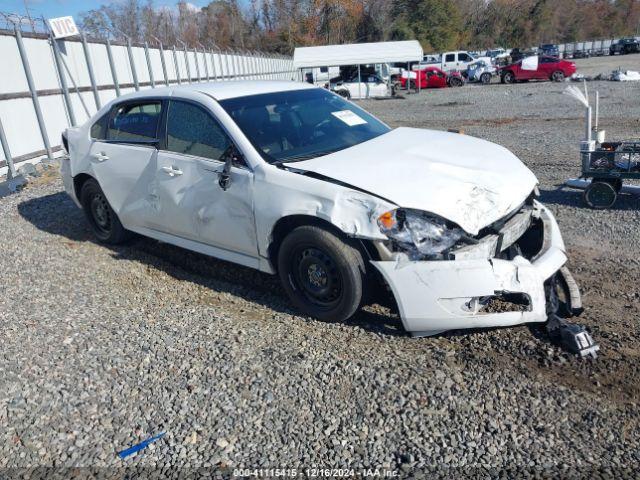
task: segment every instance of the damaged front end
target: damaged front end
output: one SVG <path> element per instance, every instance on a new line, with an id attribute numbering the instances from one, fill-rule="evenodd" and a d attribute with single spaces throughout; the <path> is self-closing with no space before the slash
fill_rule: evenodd
<path id="1" fill-rule="evenodd" d="M 447 330 L 509 326 L 527 323 L 540 323 L 555 319 L 561 313 L 556 309 L 549 309 L 550 297 L 547 285 L 552 280 L 568 287 L 563 289 L 567 314 L 572 315 L 581 313 L 580 293 L 566 265 L 567 259 L 564 243 L 553 215 L 532 194 L 525 203 L 505 217 L 472 236 L 456 225 L 429 213 L 399 209 L 384 213 L 378 219 L 378 225 L 389 240 L 375 243 L 381 260 L 372 262 L 381 273 L 395 296 L 405 329 L 415 336 L 433 335 Z M 591 337 L 584 344 L 589 353 L 594 352 Z"/>

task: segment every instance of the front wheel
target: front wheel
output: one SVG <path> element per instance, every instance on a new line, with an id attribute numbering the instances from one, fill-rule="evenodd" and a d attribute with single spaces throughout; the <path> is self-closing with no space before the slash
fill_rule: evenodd
<path id="1" fill-rule="evenodd" d="M 454 77 L 450 79 L 450 83 L 449 81 L 451 87 L 461 87 L 463 86 L 463 82 L 460 78 L 456 77 Z"/>
<path id="2" fill-rule="evenodd" d="M 560 71 L 556 71 L 552 73 L 551 80 L 555 82 L 562 82 L 565 80 L 565 76 L 564 72 Z"/>
<path id="3" fill-rule="evenodd" d="M 306 314 L 324 321 L 344 321 L 351 317 L 362 303 L 365 280 L 365 268 L 363 258 L 359 251 L 329 231 L 313 226 L 302 226 L 295 229 L 283 240 L 278 253 L 278 271 L 283 287 L 294 305 L 301 311 Z"/>
<path id="4" fill-rule="evenodd" d="M 491 82 L 491 74 L 489 73 L 483 73 L 480 78 L 481 83 L 485 85 L 490 84 Z"/>
<path id="5" fill-rule="evenodd" d="M 342 97 L 346 99 L 350 99 L 351 97 L 350 92 L 347 90 L 338 90 L 336 93 Z"/>
<path id="6" fill-rule="evenodd" d="M 83 185 L 81 190 L 80 199 L 84 212 L 95 235 L 101 242 L 112 244 L 119 244 L 130 238 L 130 232 L 124 228 L 116 214 L 113 210 L 100 186 L 97 181 L 93 179 L 89 179 Z"/>

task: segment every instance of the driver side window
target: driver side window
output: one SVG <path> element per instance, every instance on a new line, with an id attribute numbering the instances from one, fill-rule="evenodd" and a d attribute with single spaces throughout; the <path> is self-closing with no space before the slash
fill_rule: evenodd
<path id="1" fill-rule="evenodd" d="M 167 150 L 177 153 L 207 158 L 213 160 L 221 160 L 222 155 L 232 143 L 226 133 L 214 118 L 202 108 L 188 102 L 176 101 L 170 101 L 167 116 Z"/>

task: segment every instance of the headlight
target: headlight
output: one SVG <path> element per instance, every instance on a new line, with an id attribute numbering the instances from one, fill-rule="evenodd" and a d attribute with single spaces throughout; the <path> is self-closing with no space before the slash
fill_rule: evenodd
<path id="1" fill-rule="evenodd" d="M 378 225 L 382 233 L 395 243 L 399 249 L 406 252 L 412 260 L 431 259 L 441 259 L 446 251 L 455 245 L 464 235 L 464 231 L 457 227 L 450 227 L 445 220 L 425 212 L 413 210 L 396 209 L 382 214 L 378 219 Z"/>

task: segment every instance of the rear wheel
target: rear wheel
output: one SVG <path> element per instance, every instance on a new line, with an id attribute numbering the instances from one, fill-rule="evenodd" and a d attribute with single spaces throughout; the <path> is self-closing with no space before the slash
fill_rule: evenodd
<path id="1" fill-rule="evenodd" d="M 555 82 L 561 82 L 565 80 L 565 73 L 559 70 L 552 73 L 551 80 Z"/>
<path id="2" fill-rule="evenodd" d="M 450 86 L 453 87 L 461 87 L 463 84 L 463 80 L 457 77 L 452 77 L 449 82 Z"/>
<path id="3" fill-rule="evenodd" d="M 293 304 L 301 311 L 310 316 L 326 321 L 343 321 L 351 317 L 359 307 L 362 301 L 365 283 L 365 270 L 363 258 L 359 251 L 331 232 L 315 226 L 302 226 L 295 229 L 283 240 L 278 253 L 278 270 L 281 282 Z"/>
<path id="4" fill-rule="evenodd" d="M 125 229 L 122 225 L 116 214 L 113 210 L 97 181 L 93 179 L 89 179 L 83 185 L 81 191 L 80 200 L 90 225 L 96 237 L 102 242 L 113 244 L 121 243 L 130 238 L 130 232 Z"/>
<path id="5" fill-rule="evenodd" d="M 613 206 L 617 198 L 616 187 L 607 181 L 594 180 L 587 188 L 584 193 L 583 197 L 588 206 L 594 209 L 605 209 Z"/>
<path id="6" fill-rule="evenodd" d="M 338 90 L 336 93 L 344 98 L 349 99 L 351 98 L 350 92 L 347 90 Z"/>

